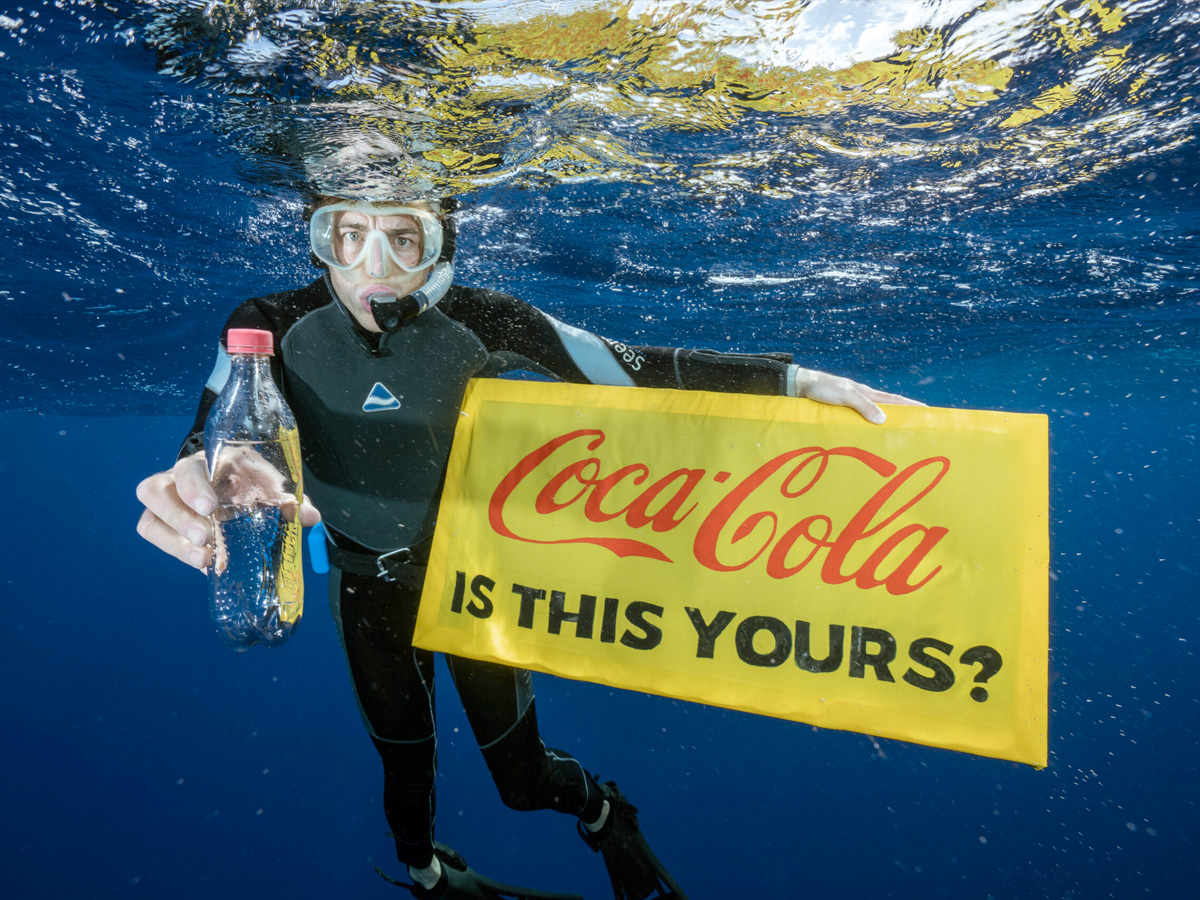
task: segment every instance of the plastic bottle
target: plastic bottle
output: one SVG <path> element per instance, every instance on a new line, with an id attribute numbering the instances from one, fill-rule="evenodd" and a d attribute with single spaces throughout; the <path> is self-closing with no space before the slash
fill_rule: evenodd
<path id="1" fill-rule="evenodd" d="M 272 334 L 264 329 L 229 329 L 226 342 L 232 369 L 206 420 L 204 439 L 209 478 L 218 499 L 213 514 L 213 562 L 209 569 L 211 616 L 225 644 L 234 651 L 245 651 L 258 642 L 272 648 L 285 642 L 299 624 L 303 608 L 303 581 L 301 563 L 301 527 L 298 512 L 303 493 L 299 441 L 295 420 L 271 376 Z"/>

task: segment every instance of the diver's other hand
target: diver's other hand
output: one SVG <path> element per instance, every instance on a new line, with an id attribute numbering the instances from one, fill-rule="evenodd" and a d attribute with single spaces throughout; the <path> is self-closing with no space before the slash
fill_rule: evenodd
<path id="1" fill-rule="evenodd" d="M 927 404 L 900 395 L 875 389 L 844 377 L 809 369 L 797 368 L 795 376 L 796 396 L 814 400 L 825 404 L 852 408 L 874 425 L 886 422 L 886 415 L 877 404 L 882 403 L 913 406 L 923 406 Z"/>
<path id="2" fill-rule="evenodd" d="M 209 482 L 204 453 L 200 451 L 177 461 L 171 470 L 150 476 L 138 485 L 137 496 L 145 507 L 137 527 L 138 533 L 159 549 L 197 569 L 207 568 L 212 562 L 211 546 L 213 537 L 210 517 L 216 505 L 216 495 Z M 321 520 L 320 512 L 305 497 L 299 508 L 298 513 L 302 527 L 311 527 Z"/>

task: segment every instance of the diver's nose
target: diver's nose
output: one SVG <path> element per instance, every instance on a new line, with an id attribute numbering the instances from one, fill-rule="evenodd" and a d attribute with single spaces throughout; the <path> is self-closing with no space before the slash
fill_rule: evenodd
<path id="1" fill-rule="evenodd" d="M 377 231 L 370 234 L 368 241 L 367 255 L 369 277 L 376 278 L 384 278 L 388 276 L 385 249 L 383 245 L 383 235 Z"/>

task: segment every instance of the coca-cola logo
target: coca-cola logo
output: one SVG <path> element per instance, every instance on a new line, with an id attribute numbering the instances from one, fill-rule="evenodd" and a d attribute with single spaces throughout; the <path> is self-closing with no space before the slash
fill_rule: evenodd
<path id="1" fill-rule="evenodd" d="M 826 585 L 852 583 L 861 590 L 883 587 L 890 595 L 906 595 L 928 584 L 942 569 L 926 559 L 949 532 L 944 526 L 914 522 L 915 508 L 943 479 L 952 465 L 945 456 L 930 456 L 900 468 L 897 464 L 861 448 L 808 446 L 779 453 L 736 479 L 731 471 L 686 467 L 658 473 L 638 461 L 612 468 L 597 453 L 608 438 L 601 429 L 579 429 L 553 437 L 521 459 L 497 484 L 488 503 L 489 526 L 502 537 L 535 544 L 593 544 L 621 557 L 639 557 L 669 563 L 677 561 L 666 551 L 682 528 L 691 538 L 691 554 L 698 564 L 715 572 L 732 572 L 759 565 L 772 579 L 787 579 L 812 566 Z M 863 488 L 856 510 L 848 515 L 812 507 L 817 487 L 847 462 L 874 474 L 880 481 Z M 540 537 L 531 515 L 555 518 L 556 527 L 570 520 L 574 532 Z M 718 500 L 701 486 L 720 485 Z M 576 514 L 567 520 L 557 514 L 569 509 Z"/>

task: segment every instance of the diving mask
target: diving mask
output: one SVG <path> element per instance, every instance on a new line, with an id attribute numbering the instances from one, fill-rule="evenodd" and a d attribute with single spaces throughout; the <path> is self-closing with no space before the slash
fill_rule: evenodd
<path id="1" fill-rule="evenodd" d="M 320 207 L 312 213 L 310 224 L 310 238 L 312 251 L 324 263 L 345 273 L 362 266 L 371 278 L 387 278 L 389 264 L 407 273 L 421 271 L 434 264 L 441 254 L 443 239 L 442 226 L 437 216 L 427 210 L 401 205 L 386 205 L 363 202 L 344 202 Z"/>

